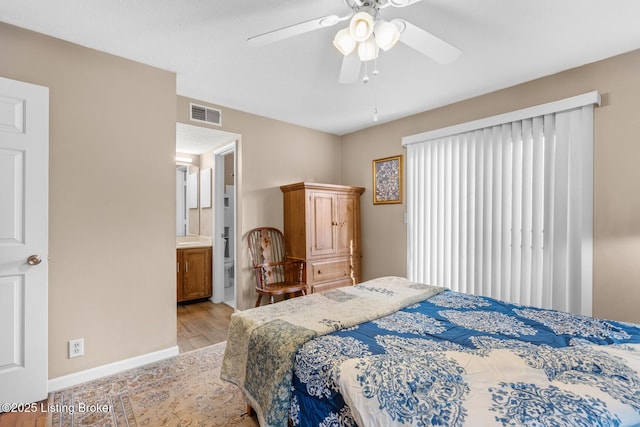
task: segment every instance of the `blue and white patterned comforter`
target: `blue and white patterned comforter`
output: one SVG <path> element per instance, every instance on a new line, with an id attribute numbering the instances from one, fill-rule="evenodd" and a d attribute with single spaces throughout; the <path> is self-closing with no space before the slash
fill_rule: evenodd
<path id="1" fill-rule="evenodd" d="M 291 418 L 294 425 L 303 426 L 471 426 L 503 425 L 574 426 L 632 426 L 640 423 L 640 325 L 609 321 L 500 302 L 493 299 L 447 291 L 383 318 L 316 338 L 303 345 L 296 356 L 293 383 Z"/>

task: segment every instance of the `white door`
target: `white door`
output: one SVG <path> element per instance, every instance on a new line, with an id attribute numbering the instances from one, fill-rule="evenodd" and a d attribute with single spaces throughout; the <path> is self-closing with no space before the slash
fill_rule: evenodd
<path id="1" fill-rule="evenodd" d="M 235 155 L 236 151 L 236 141 L 222 147 L 214 152 L 215 165 L 214 170 L 215 177 L 214 182 L 214 230 L 213 273 L 214 277 L 213 282 L 213 293 L 212 302 L 217 303 L 224 302 L 235 308 L 236 306 L 236 288 L 235 284 L 229 289 L 233 295 L 225 296 L 225 250 L 215 250 L 215 248 L 225 248 L 226 243 L 224 231 L 225 223 L 225 208 L 224 204 L 225 190 L 225 164 L 224 157 L 231 154 Z M 235 252 L 235 232 L 236 228 L 235 223 L 235 215 L 232 213 L 230 228 L 230 234 L 228 238 L 234 241 L 231 247 L 233 253 L 229 253 L 229 257 L 234 259 L 233 266 L 228 268 L 233 268 L 233 273 L 229 272 L 234 278 L 234 282 L 236 276 L 235 271 L 236 259 Z M 234 187 L 234 194 L 228 201 L 235 204 L 235 190 L 236 186 L 235 177 L 235 157 L 234 158 Z M 235 212 L 235 206 L 231 206 L 231 212 Z"/>
<path id="2" fill-rule="evenodd" d="M 48 324 L 48 267 L 47 262 L 48 240 L 48 191 L 49 99 L 48 88 L 11 80 L 0 77 L 0 404 L 27 403 L 42 400 L 47 396 Z M 9 408 L 4 405 L 0 412 Z"/>

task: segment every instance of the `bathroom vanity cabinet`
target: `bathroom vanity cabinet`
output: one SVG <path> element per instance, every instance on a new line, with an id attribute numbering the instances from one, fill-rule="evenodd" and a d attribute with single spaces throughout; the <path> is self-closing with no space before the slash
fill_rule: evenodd
<path id="1" fill-rule="evenodd" d="M 212 296 L 212 247 L 199 247 L 191 248 L 177 249 L 177 302 L 182 302 L 204 298 L 208 298 Z"/>

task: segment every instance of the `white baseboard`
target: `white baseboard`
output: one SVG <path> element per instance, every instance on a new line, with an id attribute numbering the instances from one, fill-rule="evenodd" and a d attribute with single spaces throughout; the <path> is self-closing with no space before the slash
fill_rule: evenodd
<path id="1" fill-rule="evenodd" d="M 179 348 L 175 346 L 166 349 L 146 354 L 104 365 L 75 373 L 55 378 L 48 380 L 48 391 L 51 392 L 74 386 L 78 384 L 121 372 L 130 369 L 175 356 L 179 354 Z"/>

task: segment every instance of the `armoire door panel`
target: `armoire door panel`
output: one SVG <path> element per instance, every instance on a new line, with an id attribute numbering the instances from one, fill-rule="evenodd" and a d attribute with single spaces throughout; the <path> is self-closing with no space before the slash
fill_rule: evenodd
<path id="1" fill-rule="evenodd" d="M 350 253 L 358 251 L 356 233 L 356 209 L 355 197 L 348 195 L 337 195 L 337 227 L 337 251 L 338 255 L 349 255 Z"/>
<path id="2" fill-rule="evenodd" d="M 335 195 L 319 192 L 315 192 L 311 194 L 311 203 L 312 207 L 311 212 L 311 244 L 310 253 L 312 257 L 317 256 L 331 255 L 337 253 L 335 237 L 336 228 L 334 218 Z"/>

